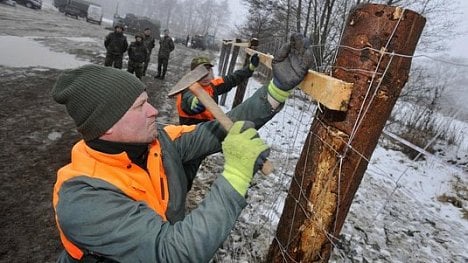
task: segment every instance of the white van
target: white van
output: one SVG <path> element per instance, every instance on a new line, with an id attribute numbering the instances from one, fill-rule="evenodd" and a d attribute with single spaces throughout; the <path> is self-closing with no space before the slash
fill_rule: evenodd
<path id="1" fill-rule="evenodd" d="M 87 13 L 86 21 L 89 22 L 95 22 L 101 25 L 103 15 L 103 11 L 101 6 L 93 4 L 90 4 L 88 8 Z"/>

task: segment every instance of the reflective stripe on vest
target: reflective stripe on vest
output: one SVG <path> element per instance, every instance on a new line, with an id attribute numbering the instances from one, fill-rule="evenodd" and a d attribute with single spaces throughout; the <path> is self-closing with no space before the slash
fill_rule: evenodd
<path id="1" fill-rule="evenodd" d="M 176 104 L 179 116 L 181 117 L 194 119 L 203 120 L 211 120 L 215 119 L 215 118 L 212 113 L 207 110 L 205 110 L 202 112 L 198 114 L 192 115 L 187 114 L 182 108 L 182 93 L 178 93 L 176 99 Z M 203 88 L 217 103 L 217 98 L 215 98 L 214 92 L 214 88 L 224 83 L 224 79 L 220 77 L 211 80 L 210 85 L 204 86 L 203 87 Z"/>
<path id="2" fill-rule="evenodd" d="M 113 185 L 130 198 L 136 201 L 140 201 L 145 203 L 166 221 L 167 220 L 165 214 L 169 199 L 169 193 L 166 175 L 164 169 L 162 162 L 160 145 L 158 141 L 154 141 L 150 146 L 147 162 L 147 169 L 149 172 L 149 177 L 147 172 L 131 162 L 126 153 L 114 154 L 107 154 L 96 151 L 86 145 L 83 141 L 79 141 L 72 149 L 72 159 L 71 163 L 63 167 L 58 171 L 57 180 L 54 187 L 53 200 L 53 204 L 56 222 L 62 243 L 66 251 L 75 259 L 81 259 L 85 253 L 70 241 L 65 235 L 61 229 L 59 220 L 56 211 L 59 200 L 59 192 L 62 185 L 66 181 L 79 176 L 85 176 L 103 180 Z M 166 126 L 164 129 L 172 140 L 180 137 L 183 133 L 193 131 L 197 126 Z"/>

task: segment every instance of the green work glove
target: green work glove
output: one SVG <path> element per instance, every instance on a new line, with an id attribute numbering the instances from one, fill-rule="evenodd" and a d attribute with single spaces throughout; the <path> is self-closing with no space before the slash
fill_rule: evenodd
<path id="1" fill-rule="evenodd" d="M 263 165 L 269 154 L 269 148 L 259 137 L 253 123 L 249 121 L 238 121 L 232 126 L 222 144 L 223 153 L 225 158 L 225 162 L 223 175 L 226 179 L 240 195 L 244 196 L 246 193 L 254 173 L 256 173 Z"/>
<path id="2" fill-rule="evenodd" d="M 258 66 L 260 62 L 260 60 L 258 54 L 255 53 L 255 54 L 250 57 L 249 70 L 253 72 Z"/>
<path id="3" fill-rule="evenodd" d="M 193 114 L 197 114 L 202 112 L 206 110 L 205 109 L 204 105 L 200 102 L 196 96 L 193 96 L 192 100 L 191 101 L 191 106 L 190 108 Z"/>
<path id="4" fill-rule="evenodd" d="M 274 57 L 272 64 L 273 77 L 268 87 L 268 91 L 271 96 L 280 103 L 284 102 L 292 91 L 304 78 L 313 62 L 313 53 L 307 48 L 308 44 L 308 40 L 300 33 L 295 33 L 290 36 L 290 41 L 282 46 Z"/>

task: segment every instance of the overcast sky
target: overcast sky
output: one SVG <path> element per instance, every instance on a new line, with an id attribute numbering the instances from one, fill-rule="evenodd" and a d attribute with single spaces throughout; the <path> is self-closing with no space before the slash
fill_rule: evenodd
<path id="1" fill-rule="evenodd" d="M 246 6 L 243 5 L 242 0 L 230 0 L 229 3 L 229 5 L 231 9 L 232 14 L 231 15 L 231 24 L 234 25 L 238 25 L 242 24 L 245 20 L 247 10 Z"/>
<path id="2" fill-rule="evenodd" d="M 460 37 L 455 39 L 451 42 L 451 54 L 455 56 L 462 56 L 466 58 L 468 58 L 468 0 L 460 0 L 460 7 L 459 11 L 462 12 L 460 21 L 461 21 L 460 27 L 463 32 L 464 30 L 463 36 Z"/>

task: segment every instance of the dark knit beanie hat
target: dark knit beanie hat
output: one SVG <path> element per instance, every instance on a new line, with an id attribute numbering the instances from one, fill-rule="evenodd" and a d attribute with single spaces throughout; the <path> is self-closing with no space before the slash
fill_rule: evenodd
<path id="1" fill-rule="evenodd" d="M 109 67 L 105 67 L 96 65 L 87 65 L 79 68 L 65 71 L 58 78 L 51 92 L 53 99 L 57 102 L 65 105 L 69 114 L 73 119 L 76 125 L 77 129 L 82 135 L 85 141 L 96 139 L 102 135 L 116 123 L 126 112 L 145 89 L 144 84 L 132 74 L 125 71 Z"/>

